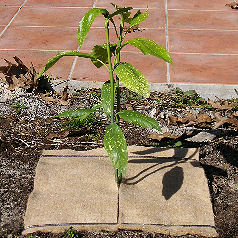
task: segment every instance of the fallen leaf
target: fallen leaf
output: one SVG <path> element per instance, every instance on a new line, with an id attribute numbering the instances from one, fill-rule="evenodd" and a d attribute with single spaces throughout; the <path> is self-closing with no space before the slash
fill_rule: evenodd
<path id="1" fill-rule="evenodd" d="M 234 111 L 236 112 L 233 112 L 233 116 L 238 117 L 238 111 Z"/>
<path id="2" fill-rule="evenodd" d="M 32 89 L 37 87 L 37 82 L 35 82 L 36 74 L 36 72 L 32 64 L 30 68 L 24 65 L 24 64 L 17 56 L 13 56 L 14 59 L 17 64 L 11 62 L 5 59 L 5 60 L 8 65 L 6 66 L 1 66 L 0 68 L 0 72 L 4 74 L 6 82 L 7 82 L 9 87 L 8 88 L 9 90 L 13 90 L 17 88 L 23 88 L 27 90 Z"/>
<path id="3" fill-rule="evenodd" d="M 233 9 L 238 9 L 238 3 L 234 2 L 232 2 L 228 4 L 225 4 L 225 6 L 228 6 L 232 8 Z"/>
<path id="4" fill-rule="evenodd" d="M 189 120 L 186 116 L 185 118 L 173 116 L 171 115 L 168 116 L 168 117 L 172 125 L 173 124 L 184 124 L 188 122 L 189 122 Z"/>
<path id="5" fill-rule="evenodd" d="M 62 105 L 68 105 L 70 102 L 68 96 L 69 95 L 68 92 L 68 86 L 66 86 L 63 91 L 64 92 L 58 93 L 54 92 L 54 94 L 49 95 L 48 93 L 44 94 L 42 94 L 40 95 L 42 99 L 48 103 L 54 103 Z"/>
<path id="6" fill-rule="evenodd" d="M 160 141 L 164 138 L 172 139 L 176 139 L 179 137 L 177 136 L 172 136 L 171 137 L 170 132 L 166 132 L 162 134 L 159 134 L 155 132 L 151 134 L 147 137 L 154 140 Z"/>
<path id="7" fill-rule="evenodd" d="M 46 138 L 49 140 L 49 139 L 58 138 L 66 138 L 68 136 L 70 132 L 68 130 L 66 131 L 58 132 L 54 133 L 54 132 L 49 134 Z"/>
<path id="8" fill-rule="evenodd" d="M 226 118 L 228 117 L 223 117 L 219 119 L 218 120 L 215 124 L 213 128 L 216 129 L 220 127 L 226 123 L 230 124 L 236 128 L 238 129 L 238 119 L 236 119 L 236 118 L 232 116 L 233 117 L 230 117 Z"/>
<path id="9" fill-rule="evenodd" d="M 215 102 L 211 100 L 208 100 L 208 102 L 213 108 L 223 110 L 231 110 L 236 107 L 238 106 L 238 103 L 234 102 L 233 103 L 229 103 L 228 101 L 223 102 L 219 101 Z"/>
<path id="10" fill-rule="evenodd" d="M 212 121 L 211 117 L 207 114 L 199 113 L 201 114 L 198 114 L 196 121 L 196 122 L 200 124 L 201 123 L 208 123 L 212 122 Z"/>

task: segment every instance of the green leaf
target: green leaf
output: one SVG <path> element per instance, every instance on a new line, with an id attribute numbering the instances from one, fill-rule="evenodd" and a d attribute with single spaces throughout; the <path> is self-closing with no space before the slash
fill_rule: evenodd
<path id="1" fill-rule="evenodd" d="M 110 81 L 108 81 L 104 83 L 101 90 L 101 100 L 103 109 L 106 115 L 110 117 L 111 115 L 111 86 Z M 115 91 L 115 88 L 114 89 Z"/>
<path id="2" fill-rule="evenodd" d="M 102 62 L 106 64 L 108 61 L 108 57 L 106 44 L 102 44 L 104 45 L 95 45 L 93 49 L 91 54 L 94 58 L 91 59 L 92 63 L 98 68 L 99 68 L 103 65 L 100 61 L 102 61 Z M 115 52 L 117 44 L 110 44 L 111 55 Z M 99 61 L 97 60 L 101 60 Z"/>
<path id="3" fill-rule="evenodd" d="M 140 11 L 137 12 L 130 22 L 129 27 L 132 28 L 132 27 L 137 25 L 143 21 L 149 16 L 147 11 L 146 9 L 145 13 L 141 13 Z"/>
<path id="4" fill-rule="evenodd" d="M 100 61 L 106 64 L 108 60 L 107 49 L 102 45 L 95 45 L 93 49 L 91 54 L 93 55 L 95 59 L 91 59 L 92 63 L 98 68 L 99 68 L 103 65 Z M 101 60 L 99 61 L 97 60 Z"/>
<path id="5" fill-rule="evenodd" d="M 149 55 L 158 57 L 169 63 L 172 63 L 172 60 L 170 56 L 168 51 L 163 47 L 157 44 L 155 41 L 144 38 L 135 38 L 130 40 L 129 40 L 123 44 L 122 48 L 123 47 L 128 44 L 132 45 L 139 49 L 145 55 Z"/>
<path id="6" fill-rule="evenodd" d="M 88 117 L 91 113 L 95 112 L 96 109 L 95 108 L 93 109 L 79 109 L 66 111 L 55 116 L 55 117 L 59 117 L 70 118 L 75 117 L 83 120 L 84 119 Z"/>
<path id="7" fill-rule="evenodd" d="M 128 162 L 128 156 L 126 140 L 124 135 L 122 131 L 119 126 L 115 123 L 112 123 L 107 126 L 103 142 L 105 150 L 106 150 L 108 154 L 115 169 L 119 169 L 117 170 L 121 173 L 124 174 L 126 173 L 126 169 Z"/>
<path id="8" fill-rule="evenodd" d="M 132 7 L 127 7 L 131 9 L 128 9 L 128 11 L 127 11 L 122 12 L 119 14 L 123 17 L 124 21 L 125 22 L 130 23 L 131 18 L 129 17 L 131 13 L 130 11 L 129 13 L 129 10 L 133 9 Z M 122 9 L 124 8 L 121 8 L 117 5 L 113 3 L 111 3 L 115 8 L 117 10 Z"/>
<path id="9" fill-rule="evenodd" d="M 86 58 L 93 58 L 93 56 L 89 54 L 85 53 L 83 53 L 76 51 L 67 51 L 59 53 L 50 59 L 49 59 L 47 63 L 39 74 L 38 73 L 37 79 L 41 77 L 43 73 L 44 73 L 55 64 L 58 60 L 64 56 L 76 56 Z"/>
<path id="10" fill-rule="evenodd" d="M 124 7 L 122 8 L 116 8 L 118 9 L 107 17 L 110 18 L 111 18 L 115 16 L 116 15 L 122 15 L 126 13 L 130 10 L 134 8 L 130 7 Z"/>
<path id="11" fill-rule="evenodd" d="M 150 117 L 144 115 L 138 112 L 130 110 L 125 110 L 117 113 L 123 119 L 133 124 L 138 125 L 144 128 L 155 129 L 158 131 L 161 131 L 161 129 L 159 126 L 157 121 Z"/>
<path id="12" fill-rule="evenodd" d="M 97 104 L 93 105 L 91 109 L 95 111 L 97 109 L 101 108 L 102 106 L 102 104 Z"/>
<path id="13" fill-rule="evenodd" d="M 120 63 L 116 66 L 115 71 L 116 74 L 122 83 L 129 89 L 133 91 L 146 98 L 148 98 L 150 95 L 149 89 L 149 85 L 147 80 L 141 72 L 133 66 L 128 63 L 124 62 L 125 63 Z"/>
<path id="14" fill-rule="evenodd" d="M 78 41 L 79 49 L 80 49 L 83 43 L 83 42 L 87 35 L 93 22 L 96 18 L 97 17 L 101 14 L 103 14 L 105 17 L 110 14 L 108 12 L 106 9 L 97 8 L 93 8 L 87 12 L 81 20 L 78 29 Z"/>

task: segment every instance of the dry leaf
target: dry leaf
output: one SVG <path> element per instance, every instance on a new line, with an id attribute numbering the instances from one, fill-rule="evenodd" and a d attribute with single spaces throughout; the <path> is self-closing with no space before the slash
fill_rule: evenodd
<path id="1" fill-rule="evenodd" d="M 179 137 L 177 136 L 171 136 L 169 132 L 166 132 L 162 134 L 159 134 L 155 132 L 151 134 L 147 137 L 154 140 L 161 141 L 163 138 L 176 139 Z"/>
<path id="2" fill-rule="evenodd" d="M 229 105 L 228 101 L 225 101 L 222 105 L 222 102 L 215 102 L 211 100 L 208 100 L 208 102 L 213 108 L 223 110 L 230 110 L 238 106 L 238 104 L 234 102 L 235 103 L 230 103 Z"/>
<path id="3" fill-rule="evenodd" d="M 188 122 L 190 120 L 186 117 L 184 118 L 180 117 L 176 117 L 176 116 L 169 115 L 168 117 L 171 123 L 174 124 L 184 124 Z"/>
<path id="4" fill-rule="evenodd" d="M 46 137 L 49 141 L 49 139 L 58 138 L 65 138 L 69 135 L 69 131 L 63 131 L 61 132 L 51 133 Z"/>
<path id="5" fill-rule="evenodd" d="M 226 123 L 230 124 L 238 129 L 238 119 L 237 119 L 234 117 L 227 118 L 225 117 L 226 118 L 221 118 L 215 123 L 214 128 L 215 129 L 219 128 L 220 127 Z"/>
<path id="6" fill-rule="evenodd" d="M 54 103 L 62 105 L 68 105 L 70 102 L 68 98 L 68 86 L 66 86 L 63 91 L 64 92 L 58 93 L 54 93 L 54 94 L 49 96 L 48 94 L 42 94 L 40 95 L 42 99 L 48 103 Z"/>
<path id="7" fill-rule="evenodd" d="M 202 113 L 198 114 L 196 121 L 196 122 L 200 124 L 201 123 L 208 123 L 212 122 L 212 121 L 211 117 L 207 114 L 203 114 Z"/>
<path id="8" fill-rule="evenodd" d="M 25 66 L 23 62 L 16 56 L 15 55 L 14 59 L 17 64 L 11 62 L 5 59 L 5 60 L 8 65 L 6 66 L 1 66 L 0 68 L 0 72 L 4 74 L 6 82 L 7 82 L 9 86 L 8 89 L 11 90 L 21 87 L 27 90 L 32 89 L 37 87 L 37 82 L 35 82 L 36 74 L 36 72 L 32 64 L 30 68 L 29 68 Z"/>
<path id="9" fill-rule="evenodd" d="M 233 112 L 233 116 L 238 117 L 238 111 L 234 111 L 236 112 Z"/>
<path id="10" fill-rule="evenodd" d="M 232 2 L 228 4 L 225 4 L 225 6 L 228 6 L 232 8 L 233 9 L 238 9 L 238 3 L 234 2 Z"/>
<path id="11" fill-rule="evenodd" d="M 191 121 L 196 121 L 196 116 L 188 111 L 185 111 L 185 112 L 187 115 L 188 120 Z"/>

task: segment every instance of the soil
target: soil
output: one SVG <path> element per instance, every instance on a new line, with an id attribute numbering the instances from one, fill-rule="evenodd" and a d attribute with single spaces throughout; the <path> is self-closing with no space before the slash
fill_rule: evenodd
<path id="1" fill-rule="evenodd" d="M 70 109 L 89 107 L 99 101 L 100 90 L 80 90 L 60 105 L 59 100 L 56 104 L 51 100 L 42 100 L 41 94 L 23 92 L 14 94 L 8 99 L 0 101 L 0 197 L 1 201 L 0 218 L 0 237 L 20 237 L 23 230 L 23 219 L 29 194 L 33 189 L 35 170 L 42 149 L 59 149 L 68 148 L 78 150 L 88 150 L 102 146 L 103 134 L 106 126 L 105 115 L 100 115 L 83 122 L 54 118 L 57 113 Z M 122 122 L 121 124 L 127 140 L 128 145 L 134 144 L 138 145 L 168 147 L 178 146 L 187 147 L 200 147 L 200 161 L 204 168 L 208 181 L 214 212 L 216 229 L 220 237 L 238 237 L 238 136 L 236 124 L 229 122 L 217 124 L 215 113 L 219 113 L 220 117 L 228 118 L 232 115 L 237 115 L 237 108 L 228 109 L 207 107 L 194 98 L 184 101 L 184 97 L 174 91 L 166 93 L 152 93 L 150 98 L 140 100 L 136 95 L 123 91 L 122 108 L 133 109 L 155 117 L 164 131 L 170 133 L 161 138 L 150 137 L 152 130 L 144 129 Z M 68 236 L 64 233 L 60 234 L 42 233 L 33 234 L 37 237 L 171 237 L 175 237 L 161 234 L 154 234 L 138 231 L 128 231 L 123 230 L 116 232 L 83 232 Z M 207 119 L 196 123 L 180 119 L 189 114 L 209 115 Z M 199 141 L 185 140 L 203 131 L 215 134 L 213 139 L 203 139 Z M 198 236 L 184 235 L 180 237 L 200 237 Z M 12 106 L 18 101 L 18 106 Z"/>

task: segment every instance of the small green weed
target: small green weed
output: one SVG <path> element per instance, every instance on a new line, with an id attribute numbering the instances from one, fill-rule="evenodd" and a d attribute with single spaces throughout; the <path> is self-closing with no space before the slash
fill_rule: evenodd
<path id="1" fill-rule="evenodd" d="M 12 104 L 11 107 L 16 109 L 16 113 L 19 114 L 21 113 L 22 109 L 26 109 L 27 108 L 24 104 L 24 102 L 20 103 L 19 100 L 16 104 Z"/>
<path id="2" fill-rule="evenodd" d="M 71 238 L 79 238 L 80 237 L 77 231 L 75 230 L 71 227 L 65 232 L 65 233 L 64 237 L 66 238 L 70 237 Z"/>
<path id="3" fill-rule="evenodd" d="M 32 235 L 32 234 L 27 237 L 28 238 L 40 238 L 40 236 L 34 235 Z"/>
<path id="4" fill-rule="evenodd" d="M 95 92 L 91 92 L 93 93 L 91 94 L 93 98 L 98 99 L 100 99 L 100 94 L 94 91 Z"/>
<path id="5" fill-rule="evenodd" d="M 89 128 L 91 133 L 95 133 L 96 131 L 97 126 L 99 127 L 104 123 L 98 119 L 95 115 L 92 114 L 87 117 L 88 118 L 83 119 L 79 118 L 71 118 L 66 122 L 62 124 L 61 123 L 61 127 L 63 127 L 69 130 L 78 130 L 82 128 L 88 127 Z"/>
<path id="6" fill-rule="evenodd" d="M 195 90 L 190 90 L 183 92 L 180 88 L 176 88 L 176 96 L 175 101 L 177 106 L 181 106 L 185 105 L 192 106 L 197 106 L 205 108 L 212 108 L 212 106 L 207 103 L 207 101 L 198 95 Z"/>

